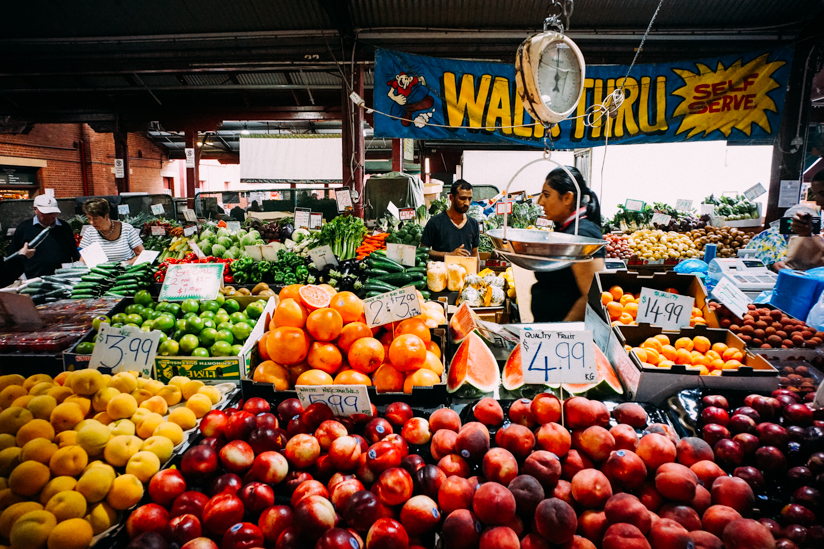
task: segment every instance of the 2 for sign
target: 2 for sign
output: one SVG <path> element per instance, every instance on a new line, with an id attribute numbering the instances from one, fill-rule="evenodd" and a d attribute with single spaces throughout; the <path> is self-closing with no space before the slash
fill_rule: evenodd
<path id="1" fill-rule="evenodd" d="M 415 288 L 410 285 L 401 289 L 364 300 L 364 310 L 368 326 L 371 328 L 414 317 L 421 314 L 421 305 Z"/>

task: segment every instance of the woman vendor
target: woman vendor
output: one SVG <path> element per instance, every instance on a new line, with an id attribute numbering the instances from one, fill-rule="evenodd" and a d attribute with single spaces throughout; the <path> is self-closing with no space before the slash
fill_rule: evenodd
<path id="1" fill-rule="evenodd" d="M 79 248 L 83 249 L 96 243 L 100 244 L 109 261 L 118 262 L 127 261 L 132 264 L 136 258 L 145 248 L 137 230 L 130 224 L 112 220 L 110 216 L 110 208 L 107 199 L 95 198 L 84 203 L 83 210 L 94 230 L 87 230 L 81 240 Z"/>
<path id="2" fill-rule="evenodd" d="M 595 259 L 589 262 L 573 263 L 566 267 L 555 271 L 534 273 L 537 281 L 533 286 L 531 292 L 532 297 L 531 308 L 535 322 L 547 322 L 580 321 L 584 319 L 589 290 L 596 272 L 604 269 L 605 248 L 601 248 L 595 255 Z M 580 172 L 575 167 L 566 167 L 577 181 L 581 191 L 580 209 L 576 212 L 577 193 L 575 185 L 565 171 L 559 167 L 550 172 L 547 177 L 537 202 L 544 209 L 545 217 L 554 222 L 556 231 L 574 235 L 576 213 L 579 217 L 578 235 L 595 239 L 602 239 L 600 205 L 596 194 L 589 188 Z"/>

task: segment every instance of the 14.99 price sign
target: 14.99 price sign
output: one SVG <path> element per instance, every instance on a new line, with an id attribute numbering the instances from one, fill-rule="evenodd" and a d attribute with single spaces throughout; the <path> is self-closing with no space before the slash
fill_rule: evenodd
<path id="1" fill-rule="evenodd" d="M 639 323 L 648 323 L 668 329 L 676 330 L 689 325 L 695 300 L 692 296 L 687 296 L 646 288 L 642 288 L 639 301 L 636 320 Z"/>
<path id="2" fill-rule="evenodd" d="M 154 361 L 158 348 L 160 336 L 160 332 L 156 330 L 148 332 L 129 326 L 118 328 L 113 328 L 107 323 L 101 323 L 98 338 L 91 356 L 89 367 L 110 369 L 112 374 L 124 371 L 140 371 L 145 377 L 151 377 Z"/>
<path id="3" fill-rule="evenodd" d="M 530 384 L 567 383 L 594 383 L 598 379 L 593 346 L 593 334 L 590 330 L 569 332 L 529 330 L 523 329 L 521 333 L 520 341 L 521 349 L 521 360 L 524 383 Z"/>

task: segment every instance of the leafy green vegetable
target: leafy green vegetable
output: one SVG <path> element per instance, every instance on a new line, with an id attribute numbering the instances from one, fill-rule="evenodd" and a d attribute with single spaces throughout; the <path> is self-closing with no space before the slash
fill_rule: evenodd
<path id="1" fill-rule="evenodd" d="M 351 215 L 349 216 L 339 216 L 324 225 L 321 229 L 318 239 L 320 245 L 329 245 L 336 256 L 340 261 L 356 257 L 356 249 L 361 243 L 367 231 L 362 219 Z"/>

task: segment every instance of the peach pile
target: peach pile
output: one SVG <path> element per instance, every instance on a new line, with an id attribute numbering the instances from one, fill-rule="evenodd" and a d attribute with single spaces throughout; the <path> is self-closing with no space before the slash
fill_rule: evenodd
<path id="1" fill-rule="evenodd" d="M 709 307 L 715 310 L 719 318 L 720 327 L 728 329 L 737 335 L 750 347 L 767 349 L 772 348 L 814 348 L 820 346 L 824 340 L 824 334 L 806 325 L 804 321 L 792 318 L 778 309 L 760 308 L 753 304 L 748 305 L 749 312 L 741 319 L 734 316 L 726 307 L 714 302 L 710 302 Z"/>
<path id="2" fill-rule="evenodd" d="M 93 537 L 117 523 L 118 513 L 136 505 L 143 497 L 144 487 L 170 457 L 185 435 L 222 397 L 219 390 L 181 376 L 171 380 L 169 385 L 141 377 L 137 371 L 104 376 L 98 370 L 89 369 L 62 373 L 54 378 L 44 374 L 28 376 L 8 375 L 0 377 L 0 541 L 15 547 L 86 548 Z M 169 409 L 185 400 L 187 405 Z"/>
<path id="3" fill-rule="evenodd" d="M 659 334 L 646 340 L 638 347 L 625 346 L 626 351 L 634 354 L 643 365 L 664 368 L 671 368 L 674 364 L 683 365 L 699 371 L 701 375 L 721 375 L 724 370 L 738 370 L 745 355 L 740 350 L 720 342 L 713 343 L 705 336 L 685 337 L 680 337 L 672 344 L 670 337 L 664 334 Z"/>

